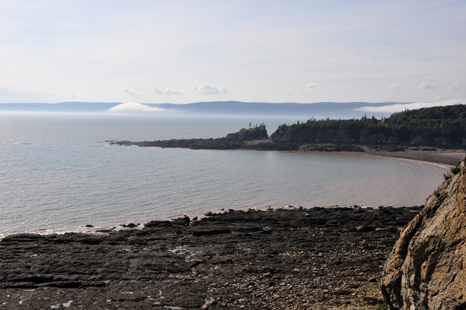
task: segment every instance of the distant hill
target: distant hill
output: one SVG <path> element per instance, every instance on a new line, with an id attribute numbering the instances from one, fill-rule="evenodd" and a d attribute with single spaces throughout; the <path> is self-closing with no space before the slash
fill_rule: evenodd
<path id="1" fill-rule="evenodd" d="M 387 118 L 377 119 L 373 117 L 369 118 L 365 116 L 360 119 L 351 119 L 343 120 L 329 119 L 321 120 L 311 119 L 306 122 L 289 125 L 281 125 L 270 137 L 272 141 L 307 143 L 354 143 L 387 144 L 442 145 L 461 145 L 466 146 L 466 105 L 459 104 L 450 106 L 434 107 L 396 113 Z"/>
<path id="2" fill-rule="evenodd" d="M 0 111 L 8 111 L 31 112 L 104 112 L 117 105 L 121 103 L 116 102 L 112 103 L 100 102 L 63 102 L 54 104 L 40 103 L 8 103 L 0 104 Z"/>
<path id="3" fill-rule="evenodd" d="M 252 115 L 275 116 L 293 116 L 323 118 L 329 117 L 346 118 L 361 117 L 365 112 L 355 110 L 365 106 L 373 107 L 397 104 L 396 102 L 373 103 L 361 102 L 349 102 L 345 103 L 329 102 L 323 102 L 303 104 L 297 103 L 278 103 L 256 102 L 222 101 L 214 102 L 201 102 L 186 104 L 172 104 L 168 103 L 158 104 L 144 104 L 151 107 L 158 107 L 166 110 L 165 114 L 186 115 Z M 99 112 L 107 112 L 112 108 L 122 103 L 120 102 L 63 102 L 55 104 L 34 103 L 0 104 L 0 111 L 59 112 L 88 112 L 92 113 Z M 388 116 L 390 114 L 384 113 L 370 113 L 376 117 Z"/>

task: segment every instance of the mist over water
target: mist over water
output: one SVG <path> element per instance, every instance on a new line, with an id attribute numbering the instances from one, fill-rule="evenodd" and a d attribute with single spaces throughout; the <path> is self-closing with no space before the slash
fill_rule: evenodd
<path id="1" fill-rule="evenodd" d="M 109 228 L 121 223 L 141 222 L 183 214 L 196 215 L 210 210 L 289 205 L 308 207 L 333 205 L 396 206 L 421 205 L 442 181 L 447 168 L 439 165 L 378 157 L 278 152 L 192 150 L 109 146 L 104 140 L 143 140 L 220 137 L 252 124 L 266 123 L 270 135 L 282 123 L 295 123 L 298 118 L 258 117 L 180 117 L 88 115 L 0 115 L 0 235 L 23 232 L 77 231 L 87 224 Z"/>

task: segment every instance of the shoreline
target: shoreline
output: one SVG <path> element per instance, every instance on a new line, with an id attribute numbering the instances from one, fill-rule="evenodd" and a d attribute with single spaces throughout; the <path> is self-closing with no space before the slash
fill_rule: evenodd
<path id="1" fill-rule="evenodd" d="M 441 154 L 434 153 L 427 157 L 429 160 L 425 157 L 423 153 L 410 153 L 408 154 L 404 152 L 395 153 L 385 152 L 360 153 L 358 152 L 331 152 L 309 151 L 291 151 L 295 153 L 306 154 L 327 154 L 332 155 L 372 157 L 389 158 L 402 160 L 406 160 L 423 163 L 438 165 L 447 168 L 454 167 L 458 161 L 454 162 L 458 158 L 462 158 L 466 153 L 448 153 L 452 155 L 445 156 Z"/>
<path id="2" fill-rule="evenodd" d="M 140 230 L 144 229 L 144 223 L 149 222 L 170 221 L 185 217 L 192 219 L 200 220 L 209 217 L 209 214 L 219 214 L 228 212 L 228 210 L 233 210 L 237 212 L 270 212 L 278 210 L 286 210 L 291 211 L 298 208 L 303 208 L 309 210 L 322 208 L 327 210 L 338 209 L 356 208 L 363 209 L 376 209 L 382 207 L 398 209 L 399 208 L 415 208 L 419 206 L 415 205 L 402 206 L 384 205 L 370 206 L 354 205 L 324 205 L 306 206 L 280 205 L 250 206 L 246 206 L 238 208 L 213 208 L 204 210 L 190 211 L 165 215 L 141 218 L 136 218 L 128 220 L 115 220 L 97 224 L 90 221 L 86 224 L 83 224 L 72 229 L 43 229 L 27 231 L 22 231 L 0 234 L 0 242 L 4 239 L 16 235 L 20 235 L 27 234 L 45 236 L 71 234 L 78 234 L 95 235 L 99 236 L 106 235 L 110 232 L 117 232 L 121 230 L 135 229 Z"/>
<path id="3" fill-rule="evenodd" d="M 449 150 L 445 152 L 424 152 L 420 151 L 416 152 L 415 151 L 407 152 L 375 152 L 371 155 L 386 157 L 405 159 L 431 163 L 442 164 L 450 166 L 454 166 L 461 161 L 466 152 L 464 149 L 458 152 L 452 152 L 452 150 Z"/>
<path id="4" fill-rule="evenodd" d="M 42 228 L 38 230 L 21 231 L 5 233 L 0 236 L 0 240 L 10 235 L 20 233 L 36 233 L 44 235 L 48 235 L 57 233 L 62 234 L 71 232 L 88 233 L 96 233 L 96 230 L 106 230 L 113 227 L 119 227 L 121 224 L 142 223 L 148 220 L 169 220 L 181 216 L 197 217 L 201 218 L 205 212 L 223 212 L 223 208 L 217 207 L 201 210 L 189 210 L 172 214 L 152 215 L 148 217 L 140 218 L 130 218 L 126 217 L 120 220 L 115 220 L 109 219 L 108 221 L 95 223 L 91 220 L 87 222 L 82 223 L 78 226 L 71 228 L 59 229 L 61 228 L 54 229 Z M 343 156 L 363 156 L 389 158 L 404 160 L 417 161 L 421 163 L 430 163 L 444 167 L 448 169 L 454 165 L 455 160 L 463 158 L 462 150 L 453 152 L 449 151 L 441 151 L 431 152 L 421 151 L 399 152 L 330 152 L 308 151 L 285 151 L 290 153 L 311 154 L 325 154 Z M 267 205 L 255 206 L 246 205 L 234 208 L 239 211 L 251 209 L 260 210 L 265 210 L 269 208 L 283 208 L 288 205 Z M 337 207 L 351 207 L 352 205 L 341 204 L 339 205 L 326 205 L 325 204 L 302 204 L 305 208 L 318 207 L 332 208 Z M 416 203 L 395 205 L 395 207 L 410 206 L 423 203 L 422 201 Z M 386 202 L 384 206 L 394 206 Z M 296 203 L 295 206 L 300 206 L 300 203 Z M 86 227 L 87 224 L 94 227 Z M 375 205 L 374 208 L 380 205 Z M 364 204 L 360 205 L 364 207 Z"/>
<path id="5" fill-rule="evenodd" d="M 398 158 L 442 164 L 451 166 L 455 166 L 462 158 L 466 153 L 466 149 L 458 148 L 448 148 L 416 145 L 362 144 L 329 143 L 317 144 L 301 144 L 286 142 L 279 142 L 267 140 L 235 141 L 226 140 L 225 138 L 220 138 L 216 139 L 188 139 L 168 140 L 146 141 L 137 142 L 127 141 L 104 141 L 110 145 L 125 146 L 154 147 L 165 148 L 183 148 L 199 150 L 244 150 L 267 151 L 284 151 L 304 153 L 326 153 L 341 154 L 364 155 Z"/>
<path id="6" fill-rule="evenodd" d="M 382 267 L 403 228 L 423 207 L 385 208 L 312 208 L 282 208 L 264 211 L 250 209 L 246 211 L 230 210 L 220 213 L 206 213 L 206 217 L 196 220 L 183 217 L 165 221 L 151 221 L 141 229 L 125 229 L 98 235 L 71 233 L 56 235 L 21 234 L 9 236 L 0 242 L 0 254 L 3 265 L 0 286 L 0 298 L 9 310 L 29 305 L 29 309 L 43 309 L 73 301 L 73 306 L 112 308 L 144 308 L 163 309 L 169 307 L 173 309 L 284 309 L 288 307 L 307 309 L 314 306 L 323 309 L 357 309 L 362 306 L 375 306 L 383 304 L 378 288 Z"/>
<path id="7" fill-rule="evenodd" d="M 205 217 L 192 218 L 183 217 L 152 221 L 140 228 L 104 229 L 98 234 L 70 233 L 44 235 L 32 234 L 18 234 L 6 236 L 0 243 L 0 255 L 3 266 L 0 284 L 0 308 L 17 309 L 36 309 L 74 307 L 92 308 L 213 309 L 315 309 L 354 309 L 384 307 L 378 286 L 383 265 L 399 236 L 400 231 L 423 207 L 371 208 L 336 206 L 307 208 L 285 207 L 268 210 L 258 208 L 205 213 Z M 424 156 L 426 151 L 412 152 L 382 152 L 332 152 L 333 154 L 389 157 L 448 165 L 445 161 L 463 157 L 461 152 L 431 152 L 428 161 Z M 298 151 L 306 154 L 315 151 Z"/>

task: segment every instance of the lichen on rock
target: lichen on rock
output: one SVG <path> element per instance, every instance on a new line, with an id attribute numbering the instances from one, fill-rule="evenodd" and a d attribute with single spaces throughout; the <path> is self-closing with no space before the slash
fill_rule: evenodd
<path id="1" fill-rule="evenodd" d="M 381 283 L 381 290 L 388 309 L 417 310 L 427 309 L 444 310 L 457 310 L 466 309 L 466 157 L 464 157 L 460 167 L 462 172 L 447 179 L 427 200 L 424 208 L 404 229 L 384 267 L 384 273 Z"/>

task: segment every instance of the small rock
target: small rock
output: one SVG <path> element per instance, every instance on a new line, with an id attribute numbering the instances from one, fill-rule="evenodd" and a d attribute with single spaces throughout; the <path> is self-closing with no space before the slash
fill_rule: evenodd
<path id="1" fill-rule="evenodd" d="M 375 229 L 374 227 L 366 225 L 360 225 L 362 226 L 357 226 L 356 229 L 358 232 L 363 232 L 374 231 Z"/>

